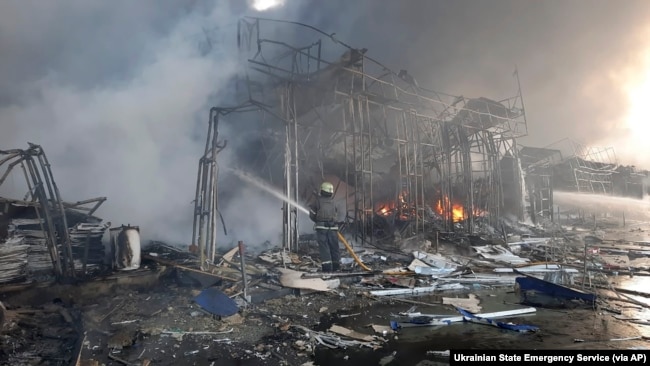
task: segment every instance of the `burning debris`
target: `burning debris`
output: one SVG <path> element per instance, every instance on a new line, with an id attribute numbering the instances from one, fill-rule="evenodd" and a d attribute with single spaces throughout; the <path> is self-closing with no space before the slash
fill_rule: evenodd
<path id="1" fill-rule="evenodd" d="M 299 246 L 301 230 L 298 226 L 299 202 L 309 202 L 314 181 L 326 175 L 335 187 L 335 199 L 340 202 L 347 227 L 354 240 L 372 245 L 392 246 L 401 239 L 437 231 L 472 233 L 491 227 L 498 232 L 500 215 L 511 214 L 523 220 L 524 206 L 520 166 L 516 138 L 526 135 L 526 123 L 520 89 L 514 97 L 499 101 L 486 98 L 443 97 L 410 81 L 407 72 L 394 73 L 368 56 L 366 49 L 356 49 L 327 37 L 307 47 L 293 46 L 263 37 L 260 32 L 264 24 L 271 22 L 277 26 L 298 27 L 300 33 L 314 30 L 296 24 L 255 18 L 241 20 L 238 37 L 241 53 L 249 53 L 247 74 L 241 80 L 248 102 L 234 108 L 213 108 L 210 112 L 206 149 L 200 161 L 195 204 L 195 227 L 193 242 L 213 262 L 217 239 L 215 234 L 226 227 L 217 200 L 219 188 L 216 165 L 219 153 L 227 146 L 218 133 L 220 124 L 246 120 L 245 114 L 257 113 L 264 122 L 248 135 L 250 160 L 240 156 L 241 170 L 260 172 L 268 185 L 283 190 L 286 196 L 283 211 L 283 247 L 293 251 Z M 506 204 L 502 187 L 507 184 L 511 187 L 510 202 Z M 326 59 L 322 55 L 341 54 L 339 59 Z M 316 145 L 319 149 L 305 149 Z"/>
<path id="2" fill-rule="evenodd" d="M 63 350 L 55 361 L 117 362 L 123 364 L 163 363 L 185 357 L 217 364 L 226 359 L 272 359 L 283 365 L 318 362 L 322 349 L 341 351 L 347 361 L 364 347 L 376 353 L 380 363 L 412 361 L 392 347 L 413 327 L 479 323 L 513 331 L 542 333 L 553 313 L 543 309 L 557 303 L 566 307 L 578 300 L 610 312 L 622 302 L 645 308 L 650 306 L 623 294 L 624 288 L 613 286 L 609 278 L 594 274 L 648 273 L 648 267 L 614 264 L 604 255 L 626 253 L 631 260 L 650 256 L 644 248 L 605 248 L 605 239 L 594 240 L 597 230 L 595 213 L 592 222 L 565 212 L 564 227 L 553 199 L 554 178 L 574 174 L 569 183 L 582 192 L 615 192 L 617 164 L 593 162 L 592 153 L 556 154 L 559 150 L 522 147 L 516 141 L 528 133 L 521 91 L 506 99 L 447 97 L 422 87 L 404 70 L 393 72 L 369 56 L 367 48 L 355 49 L 309 26 L 248 17 L 240 22 L 238 44 L 247 61 L 246 77 L 241 79 L 247 102 L 233 108 L 211 108 L 205 151 L 199 161 L 194 207 L 193 235 L 188 246 L 142 241 L 139 225 L 113 227 L 93 215 L 106 198 L 69 203 L 62 200 L 42 147 L 32 144 L 25 150 L 0 150 L 0 166 L 7 168 L 0 183 L 18 166 L 24 174 L 28 191 L 22 200 L 0 198 L 0 289 L 7 301 L 1 306 L 3 346 L 0 354 L 16 364 L 53 361 L 55 347 Z M 226 174 L 265 189 L 284 201 L 281 213 L 282 238 L 261 252 L 248 252 L 242 240 L 227 249 L 218 233 L 229 234 L 220 207 L 227 206 L 231 187 L 220 184 Z M 343 246 L 340 272 L 323 272 L 313 237 L 298 226 L 313 195 L 312 188 L 325 177 L 334 187 L 333 200 L 342 207 L 336 233 Z M 219 137 L 219 124 L 243 121 L 245 113 L 256 113 L 265 124 L 250 129 L 254 139 L 239 167 L 231 167 L 220 177 L 218 160 L 227 143 Z M 323 38 L 305 47 L 263 37 L 261 25 L 268 22 L 312 32 Z M 407 304 L 435 308 L 438 314 L 422 314 L 412 308 L 395 316 L 396 309 Z M 35 350 L 29 342 L 56 338 L 53 348 Z M 513 317 L 536 314 L 530 325 L 510 322 Z M 487 340 L 500 336 L 488 328 L 485 332 Z M 518 304 L 534 304 L 537 308 L 514 308 Z M 448 337 L 437 339 L 448 350 Z M 108 230 L 108 254 L 103 240 Z M 425 351 L 421 360 L 438 351 Z M 584 336 L 580 327 L 571 335 Z M 83 279 L 72 290 L 69 283 Z M 580 313 L 588 320 L 594 313 Z"/>

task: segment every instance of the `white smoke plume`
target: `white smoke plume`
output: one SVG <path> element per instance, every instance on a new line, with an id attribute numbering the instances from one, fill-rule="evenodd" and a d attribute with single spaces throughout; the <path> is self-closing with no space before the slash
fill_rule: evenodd
<path id="1" fill-rule="evenodd" d="M 22 70 L 20 63 L 31 59 L 22 53 L 7 57 L 0 68 L 0 74 L 10 80 L 16 76 L 11 94 L 4 86 L 0 95 L 0 149 L 26 148 L 28 141 L 42 145 L 49 159 L 64 200 L 71 202 L 104 195 L 109 199 L 96 214 L 115 225 L 124 224 L 140 225 L 144 238 L 189 244 L 198 159 L 203 154 L 209 107 L 224 104 L 229 80 L 237 71 L 236 22 L 249 10 L 229 1 L 187 2 L 187 9 L 176 4 L 153 2 L 111 2 L 111 6 L 101 2 L 62 1 L 51 7 L 46 2 L 3 2 L 0 13 L 0 44 L 6 51 L 29 52 L 28 47 L 20 47 L 20 41 L 39 47 L 50 47 L 38 37 L 57 41 L 62 49 L 48 49 L 42 64 L 24 68 L 29 72 L 42 71 L 40 75 L 10 75 L 10 69 Z M 267 207 L 278 207 L 277 199 L 251 194 L 242 195 L 256 210 L 246 206 L 247 221 L 237 216 L 238 210 L 224 213 L 228 222 L 255 225 L 250 212 L 264 213 Z M 27 191 L 21 175 L 13 174 L 0 193 L 15 198 L 21 198 Z M 92 23 L 113 35 L 104 38 L 98 33 L 86 38 L 75 32 L 93 31 Z M 77 44 L 62 37 L 77 37 L 83 41 Z M 268 231 L 257 234 L 269 240 Z M 281 228 L 279 220 L 274 220 L 275 229 Z"/>

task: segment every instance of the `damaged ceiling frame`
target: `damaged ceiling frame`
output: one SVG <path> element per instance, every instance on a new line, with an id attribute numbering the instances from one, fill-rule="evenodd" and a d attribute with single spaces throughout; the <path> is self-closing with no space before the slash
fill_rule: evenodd
<path id="1" fill-rule="evenodd" d="M 313 161 L 338 161 L 338 167 L 330 163 L 326 172 L 345 178 L 345 183 L 354 187 L 352 202 L 346 199 L 346 212 L 361 242 L 372 242 L 376 237 L 374 230 L 381 193 L 377 189 L 391 184 L 396 188 L 389 194 L 393 200 L 405 201 L 409 216 L 409 235 L 424 232 L 429 221 L 426 217 L 427 195 L 429 166 L 442 165 L 443 196 L 451 197 L 460 180 L 464 184 L 459 195 L 465 206 L 465 230 L 471 232 L 473 228 L 473 213 L 480 210 L 473 196 L 477 175 L 491 178 L 494 201 L 487 211 L 495 217 L 500 212 L 499 159 L 509 154 L 516 159 L 517 151 L 514 139 L 527 133 L 521 90 L 517 96 L 504 101 L 507 105 L 483 98 L 471 99 L 450 96 L 420 88 L 415 80 L 403 70 L 396 73 L 365 55 L 365 49 L 356 50 L 329 36 L 305 47 L 289 47 L 285 43 L 259 38 L 261 22 L 278 22 L 266 19 L 254 19 L 253 23 L 247 23 L 248 39 L 258 37 L 254 57 L 248 60 L 253 67 L 274 81 L 282 80 L 280 109 L 295 128 L 289 129 L 287 137 L 292 151 L 289 177 L 295 176 L 294 182 L 288 181 L 286 185 L 298 185 L 297 163 Z M 315 140 L 307 146 L 320 146 L 312 155 L 298 156 L 297 141 L 305 142 L 316 134 L 308 134 L 309 127 L 320 130 L 320 134 L 338 132 L 338 149 Z M 337 62 L 326 61 L 322 56 L 327 38 L 343 48 L 344 53 Z M 265 52 L 268 44 L 279 47 L 286 57 L 271 65 L 263 60 L 275 59 Z M 392 150 L 388 149 L 392 166 L 377 167 L 382 159 L 382 143 L 394 146 Z M 446 216 L 447 230 L 453 230 L 451 209 L 443 210 Z M 259 97 L 273 106 L 273 96 Z M 308 176 L 310 167 L 305 165 L 301 171 Z M 292 199 L 299 200 L 298 190 L 294 189 Z M 393 218 L 405 216 L 399 208 Z M 310 173 L 325 175 L 322 170 Z M 390 169 L 398 171 L 390 176 Z M 512 179 L 521 179 L 520 173 Z M 302 24 L 289 23 L 303 28 Z M 340 161 L 346 162 L 342 169 Z"/>
<path id="2" fill-rule="evenodd" d="M 284 160 L 284 176 L 269 183 L 282 187 L 289 199 L 299 202 L 308 200 L 316 181 L 331 179 L 344 201 L 347 229 L 352 230 L 359 242 L 373 244 L 435 230 L 473 232 L 475 215 L 483 213 L 493 224 L 503 208 L 502 159 L 508 159 L 512 166 L 509 178 L 521 193 L 521 175 L 516 138 L 528 134 L 520 87 L 516 96 L 497 102 L 486 98 L 466 99 L 419 87 L 416 80 L 403 69 L 398 74 L 366 55 L 366 49 L 356 49 L 313 27 L 299 23 L 247 17 L 239 21 L 237 44 L 247 63 L 244 78 L 248 102 L 235 109 L 225 109 L 223 114 L 260 108 L 284 122 L 284 136 L 275 143 L 283 145 L 268 162 Z M 199 172 L 193 241 L 209 253 L 214 252 L 218 212 L 216 197 L 216 159 L 216 132 L 210 132 Z M 316 34 L 319 39 L 302 42 L 305 46 L 293 46 L 286 42 L 264 38 L 262 26 L 269 24 L 300 28 L 299 37 Z M 298 231 L 297 208 L 283 203 L 283 247 L 292 250 L 298 249 Z M 523 212 L 523 194 L 516 194 L 520 200 L 514 204 L 517 215 Z M 456 204 L 462 205 L 462 217 L 455 217 L 453 211 Z M 207 227 L 200 223 L 202 219 L 211 223 Z"/>
<path id="3" fill-rule="evenodd" d="M 526 183 L 532 221 L 547 220 L 554 221 L 555 214 L 554 209 L 553 193 L 554 187 L 560 187 L 564 189 L 584 193 L 612 195 L 615 190 L 615 176 L 620 174 L 617 159 L 613 147 L 600 147 L 586 146 L 569 138 L 565 138 L 543 148 L 521 147 L 521 153 L 525 155 L 524 169 L 526 174 Z"/>

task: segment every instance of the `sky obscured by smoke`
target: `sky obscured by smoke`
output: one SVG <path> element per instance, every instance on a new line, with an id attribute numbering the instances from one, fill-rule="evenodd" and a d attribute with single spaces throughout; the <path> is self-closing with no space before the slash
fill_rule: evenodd
<path id="1" fill-rule="evenodd" d="M 527 111 L 529 136 L 521 141 L 527 145 L 544 146 L 567 137 L 589 144 L 614 146 L 621 162 L 650 169 L 650 146 L 641 139 L 650 127 L 643 107 L 650 98 L 650 85 L 644 96 L 642 82 L 650 83 L 650 1 L 566 0 L 533 1 L 511 0 L 477 1 L 285 0 L 283 6 L 259 13 L 243 1 L 173 0 L 109 1 L 62 0 L 54 2 L 24 0 L 0 2 L 0 149 L 25 148 L 27 141 L 43 145 L 66 202 L 107 195 L 108 200 L 97 215 L 115 224 L 128 223 L 142 226 L 144 235 L 186 244 L 190 241 L 196 169 L 205 141 L 208 109 L 228 101 L 228 81 L 237 71 L 235 36 L 237 20 L 245 14 L 300 21 L 315 25 L 356 47 L 367 47 L 369 55 L 397 70 L 408 69 L 421 85 L 451 94 L 499 99 L 515 95 L 517 86 L 512 74 L 517 65 Z M 233 240 L 258 241 L 279 234 L 280 202 L 250 186 L 237 198 L 237 209 L 222 212 Z M 12 178 L 4 185 L 18 197 L 25 195 L 21 179 Z M 207 48 L 205 32 L 209 33 L 212 46 Z M 635 130 L 628 130 L 628 122 L 633 119 Z"/>

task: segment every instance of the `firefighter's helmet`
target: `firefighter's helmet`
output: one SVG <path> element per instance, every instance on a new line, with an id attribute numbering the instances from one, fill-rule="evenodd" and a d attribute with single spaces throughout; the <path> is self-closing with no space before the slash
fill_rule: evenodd
<path id="1" fill-rule="evenodd" d="M 334 188 L 332 183 L 328 182 L 323 182 L 320 188 L 322 193 L 323 192 L 328 193 L 328 194 L 333 195 L 334 191 Z"/>

